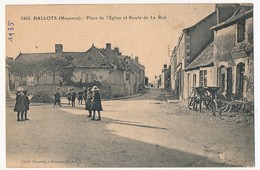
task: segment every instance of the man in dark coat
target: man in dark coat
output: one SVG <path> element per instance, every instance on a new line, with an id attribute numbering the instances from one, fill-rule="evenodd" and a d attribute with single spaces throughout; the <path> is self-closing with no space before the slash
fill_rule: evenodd
<path id="1" fill-rule="evenodd" d="M 23 92 L 23 88 L 21 87 L 20 86 L 17 90 L 16 97 L 16 101 L 14 109 L 14 111 L 17 111 L 17 121 L 24 121 L 23 116 L 24 113 L 26 109 L 25 106 L 25 100 L 26 100 L 25 96 Z M 21 120 L 20 117 L 20 112 L 21 114 Z"/>
<path id="2" fill-rule="evenodd" d="M 69 106 L 70 105 L 71 97 L 71 91 L 70 89 L 67 95 L 67 98 L 69 102 Z"/>
<path id="3" fill-rule="evenodd" d="M 71 92 L 71 95 L 72 107 L 75 107 L 75 104 L 76 94 L 74 90 L 76 89 L 73 88 Z"/>
<path id="4" fill-rule="evenodd" d="M 93 92 L 92 95 L 92 102 L 93 102 L 92 104 L 93 116 L 91 120 L 95 120 L 95 113 L 97 110 L 98 114 L 98 119 L 96 119 L 100 121 L 101 119 L 100 111 L 104 111 L 103 110 L 101 103 L 101 99 L 98 87 L 97 86 L 93 86 L 92 91 Z"/>
<path id="5" fill-rule="evenodd" d="M 60 89 L 58 88 L 56 91 L 55 95 L 54 96 L 55 98 L 54 103 L 54 107 L 57 103 L 60 107 L 61 105 L 61 100 L 60 102 L 61 97 L 60 93 Z"/>
<path id="6" fill-rule="evenodd" d="M 79 90 L 78 95 L 78 104 L 82 105 L 83 97 L 83 93 L 85 93 L 81 90 Z"/>

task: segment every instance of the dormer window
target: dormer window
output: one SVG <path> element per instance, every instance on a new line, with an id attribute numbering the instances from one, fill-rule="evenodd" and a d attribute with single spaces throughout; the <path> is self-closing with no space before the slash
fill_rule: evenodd
<path id="1" fill-rule="evenodd" d="M 241 20 L 243 21 L 239 21 L 237 24 L 237 43 L 239 43 L 245 40 L 245 20 Z"/>

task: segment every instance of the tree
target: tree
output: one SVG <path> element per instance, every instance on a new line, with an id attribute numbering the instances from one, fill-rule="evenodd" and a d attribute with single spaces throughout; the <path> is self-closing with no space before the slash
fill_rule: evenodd
<path id="1" fill-rule="evenodd" d="M 43 62 L 44 68 L 45 68 L 45 72 L 52 74 L 53 80 L 53 85 L 55 85 L 56 73 L 60 73 L 64 71 L 64 68 L 67 63 L 67 60 L 65 58 L 59 57 L 47 57 L 49 58 L 45 58 Z"/>
<path id="2" fill-rule="evenodd" d="M 33 67 L 32 63 L 28 62 L 26 62 L 23 60 L 8 60 L 7 63 L 11 67 L 10 70 L 12 73 L 17 74 L 20 78 L 20 85 L 24 85 L 22 84 L 23 80 L 23 77 L 27 76 L 28 74 L 32 73 Z"/>

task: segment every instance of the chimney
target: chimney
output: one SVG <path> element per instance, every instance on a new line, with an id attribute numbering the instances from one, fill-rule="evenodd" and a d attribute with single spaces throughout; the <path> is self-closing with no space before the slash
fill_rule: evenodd
<path id="1" fill-rule="evenodd" d="M 216 4 L 217 18 L 217 24 L 221 23 L 225 21 L 233 15 L 240 6 L 239 4 Z"/>
<path id="2" fill-rule="evenodd" d="M 110 43 L 106 43 L 106 50 L 111 50 L 111 44 Z"/>
<path id="3" fill-rule="evenodd" d="M 55 44 L 55 53 L 62 53 L 63 51 L 63 45 L 61 44 Z"/>
<path id="4" fill-rule="evenodd" d="M 135 60 L 138 64 L 139 62 L 139 58 L 137 57 L 135 57 Z"/>

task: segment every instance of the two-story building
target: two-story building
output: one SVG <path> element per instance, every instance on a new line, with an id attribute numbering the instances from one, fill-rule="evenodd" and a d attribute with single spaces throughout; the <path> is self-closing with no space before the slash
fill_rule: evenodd
<path id="1" fill-rule="evenodd" d="M 213 32 L 210 28 L 215 25 L 216 25 L 217 21 L 216 16 L 216 11 L 215 11 L 194 25 L 188 28 L 182 30 L 181 34 L 179 37 L 177 45 L 174 48 L 171 55 L 171 76 L 172 90 L 175 95 L 176 96 L 180 99 L 186 99 L 188 96 L 188 92 L 186 87 L 185 89 L 185 81 L 189 78 L 185 77 L 187 76 L 185 73 L 185 68 L 204 50 L 213 40 L 214 33 Z"/>
<path id="2" fill-rule="evenodd" d="M 110 97 L 125 96 L 135 94 L 139 92 L 143 89 L 145 82 L 145 67 L 138 62 L 138 57 L 132 58 L 128 56 L 124 56 L 116 49 L 112 49 L 110 43 L 106 43 L 106 48 L 98 48 L 93 45 L 85 52 L 64 52 L 62 44 L 55 44 L 55 53 L 20 53 L 13 61 L 6 61 L 17 69 L 13 69 L 15 73 L 14 81 L 20 83 L 17 85 L 25 85 L 29 86 L 42 85 L 60 85 L 64 80 L 64 75 L 72 84 L 74 83 L 82 85 L 95 82 L 99 82 L 105 92 L 105 97 Z M 63 62 L 67 65 L 59 64 Z M 19 70 L 16 68 L 22 68 Z"/>
<path id="3" fill-rule="evenodd" d="M 214 30 L 214 61 L 217 69 L 216 80 L 215 84 L 220 87 L 220 92 L 225 92 L 228 97 L 235 96 L 235 98 L 246 98 L 251 101 L 253 100 L 254 75 L 253 72 L 253 4 L 241 4 L 239 5 L 233 6 L 234 12 L 230 17 L 223 21 L 221 12 L 225 11 L 226 5 L 217 5 L 216 7 L 219 12 L 218 17 L 218 24 L 212 27 L 211 30 Z"/>

